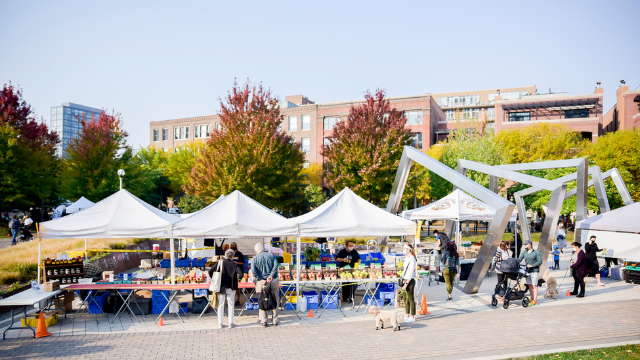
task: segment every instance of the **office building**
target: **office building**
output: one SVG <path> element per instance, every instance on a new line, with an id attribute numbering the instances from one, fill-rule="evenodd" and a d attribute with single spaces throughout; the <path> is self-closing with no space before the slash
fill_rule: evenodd
<path id="1" fill-rule="evenodd" d="M 81 128 L 79 120 L 85 119 L 87 120 L 91 119 L 92 113 L 98 116 L 102 110 L 73 103 L 67 102 L 57 106 L 51 107 L 49 128 L 57 133 L 61 142 L 56 146 L 56 154 L 59 158 L 64 154 L 70 140 L 77 137 Z"/>
<path id="2" fill-rule="evenodd" d="M 616 92 L 616 104 L 605 114 L 603 122 L 604 131 L 605 133 L 612 132 L 622 129 L 640 128 L 640 86 L 634 90 L 630 91 L 624 80 L 622 80 Z"/>

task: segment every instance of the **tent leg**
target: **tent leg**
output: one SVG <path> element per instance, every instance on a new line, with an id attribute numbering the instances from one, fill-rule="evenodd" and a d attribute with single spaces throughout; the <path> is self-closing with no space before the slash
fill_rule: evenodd
<path id="1" fill-rule="evenodd" d="M 174 244 L 174 240 L 172 237 L 170 240 L 170 251 L 171 271 L 171 285 L 175 285 L 175 261 Z"/>
<path id="2" fill-rule="evenodd" d="M 37 283 L 40 284 L 41 284 L 41 271 L 44 271 L 40 267 L 42 263 L 41 256 L 41 242 L 39 239 L 38 244 L 38 260 Z"/>
<path id="3" fill-rule="evenodd" d="M 301 254 L 300 250 L 301 244 L 301 240 L 300 236 L 299 225 L 298 226 L 297 246 L 296 251 L 296 301 L 297 303 L 300 295 L 300 269 L 301 269 L 300 265 L 301 261 L 300 260 Z M 300 312 L 300 307 L 296 306 L 296 312 Z"/>
<path id="4" fill-rule="evenodd" d="M 88 260 L 87 244 L 87 238 L 85 238 L 85 264 Z"/>

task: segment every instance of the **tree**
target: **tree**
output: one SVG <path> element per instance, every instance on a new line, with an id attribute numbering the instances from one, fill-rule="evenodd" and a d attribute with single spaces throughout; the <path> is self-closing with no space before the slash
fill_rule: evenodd
<path id="1" fill-rule="evenodd" d="M 165 174 L 171 183 L 170 188 L 173 196 L 179 196 L 185 193 L 185 189 L 188 187 L 191 180 L 190 174 L 196 163 L 196 159 L 199 153 L 204 150 L 205 144 L 206 143 L 198 141 L 199 142 L 191 142 L 179 148 L 174 148 L 173 151 L 167 154 L 165 166 Z"/>
<path id="2" fill-rule="evenodd" d="M 162 207 L 166 198 L 173 193 L 169 187 L 172 183 L 166 175 L 167 157 L 164 151 L 149 146 L 149 147 L 140 149 L 136 154 L 136 159 L 142 169 L 152 185 L 141 194 L 140 198 L 153 206 Z"/>
<path id="3" fill-rule="evenodd" d="M 132 149 L 126 143 L 127 134 L 121 127 L 121 119 L 120 114 L 112 113 L 111 115 L 101 112 L 97 118 L 94 113 L 89 120 L 79 119 L 81 127 L 80 136 L 71 140 L 66 150 L 66 156 L 63 160 L 59 175 L 60 183 L 60 195 L 64 198 L 74 201 L 83 196 L 92 201 L 99 201 L 119 190 L 119 179 L 116 170 L 121 169 L 126 171 L 123 187 L 135 195 L 139 196 L 153 186 L 153 179 L 145 175 L 139 160 L 135 158 Z"/>
<path id="4" fill-rule="evenodd" d="M 306 184 L 313 184 L 318 187 L 322 187 L 323 170 L 321 165 L 317 163 L 313 162 L 306 168 L 302 169 L 302 175 Z"/>
<path id="5" fill-rule="evenodd" d="M 325 180 L 329 187 L 339 191 L 346 187 L 350 188 L 358 195 L 379 206 L 385 205 L 388 199 L 403 150 L 404 146 L 411 144 L 412 133 L 404 126 L 406 121 L 401 111 L 392 108 L 383 90 L 377 90 L 376 95 L 366 92 L 364 104 L 356 106 L 352 105 L 347 120 L 338 122 L 334 128 L 333 135 L 327 138 L 329 143 L 323 146 L 323 154 L 329 164 L 326 168 Z"/>
<path id="6" fill-rule="evenodd" d="M 582 138 L 581 134 L 570 129 L 565 125 L 556 124 L 538 123 L 523 128 L 511 130 L 502 130 L 497 135 L 497 141 L 502 145 L 505 161 L 510 164 L 552 160 L 570 159 L 577 157 L 590 147 L 590 142 Z"/>
<path id="7" fill-rule="evenodd" d="M 277 100 L 270 91 L 261 85 L 252 85 L 248 82 L 240 88 L 235 82 L 232 89 L 220 104 L 221 111 L 219 117 L 222 129 L 215 129 L 203 149 L 196 155 L 194 168 L 189 172 L 189 180 L 184 186 L 187 195 L 195 195 L 209 202 L 213 201 L 220 196 L 238 190 L 266 206 L 286 214 L 297 214 L 303 210 L 299 207 L 306 202 L 303 190 L 303 180 L 301 174 L 304 158 L 300 143 L 296 143 L 293 138 L 281 129 L 282 117 Z"/>
<path id="8" fill-rule="evenodd" d="M 193 195 L 185 195 L 179 200 L 178 206 L 183 213 L 192 213 L 200 210 L 209 205 L 203 200 L 197 196 Z"/>
<path id="9" fill-rule="evenodd" d="M 57 169 L 57 160 L 55 156 L 55 146 L 59 141 L 55 132 L 50 132 L 45 124 L 36 120 L 29 104 L 23 99 L 21 89 L 5 84 L 0 92 L 0 170 L 0 203 L 7 207 L 16 208 L 38 205 L 45 201 L 49 201 L 55 198 L 54 190 L 56 185 L 52 180 Z"/>
<path id="10" fill-rule="evenodd" d="M 621 130 L 599 137 L 597 141 L 590 152 L 590 158 L 600 167 L 603 172 L 615 167 L 618 169 L 630 192 L 634 201 L 640 201 L 640 129 L 635 128 L 630 130 Z M 609 198 L 613 209 L 622 206 L 623 202 L 617 192 L 611 185 L 612 181 L 609 180 L 609 187 L 612 191 Z"/>

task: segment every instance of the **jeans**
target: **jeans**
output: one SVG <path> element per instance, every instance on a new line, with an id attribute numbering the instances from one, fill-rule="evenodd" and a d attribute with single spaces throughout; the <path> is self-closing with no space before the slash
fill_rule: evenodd
<path id="1" fill-rule="evenodd" d="M 443 276 L 446 284 L 446 289 L 449 295 L 450 294 L 451 294 L 453 289 L 453 285 L 456 274 L 454 273 L 450 273 L 449 268 L 445 268 L 443 272 Z"/>
<path id="2" fill-rule="evenodd" d="M 234 307 L 236 294 L 236 290 L 234 290 L 227 288 L 225 293 L 217 293 L 218 299 L 218 307 L 217 311 L 218 315 L 218 321 L 219 325 L 223 325 L 225 298 L 228 303 L 228 309 L 229 325 L 234 324 Z"/>
<path id="3" fill-rule="evenodd" d="M 414 316 L 416 315 L 416 307 L 414 294 L 415 284 L 415 280 L 411 279 L 408 284 L 406 288 L 405 307 L 405 313 Z"/>
<path id="4" fill-rule="evenodd" d="M 280 294 L 279 281 L 276 277 L 271 281 L 270 290 L 273 296 L 278 304 L 280 303 Z M 261 323 L 266 324 L 268 320 L 268 316 L 267 311 L 263 310 L 259 310 L 259 317 Z M 276 308 L 272 310 L 273 314 L 273 324 L 278 324 L 278 306 Z M 256 294 L 258 294 L 262 291 L 263 287 L 267 285 L 266 283 L 264 286 L 259 282 L 256 282 Z"/>
<path id="5" fill-rule="evenodd" d="M 16 244 L 16 238 L 19 232 L 19 230 L 15 229 L 11 229 L 12 239 L 12 244 Z"/>
<path id="6" fill-rule="evenodd" d="M 554 259 L 554 269 L 559 269 L 560 267 L 559 263 L 559 259 Z"/>
<path id="7" fill-rule="evenodd" d="M 320 250 L 322 255 L 327 255 L 327 243 L 321 243 L 320 246 Z"/>

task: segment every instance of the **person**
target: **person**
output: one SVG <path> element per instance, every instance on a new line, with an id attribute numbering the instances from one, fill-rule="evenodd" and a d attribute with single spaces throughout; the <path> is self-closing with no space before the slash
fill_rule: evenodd
<path id="1" fill-rule="evenodd" d="M 222 250 L 225 254 L 226 252 L 226 251 L 230 249 L 230 248 L 229 244 L 225 244 L 222 246 Z"/>
<path id="2" fill-rule="evenodd" d="M 320 254 L 322 255 L 326 255 L 327 253 L 327 238 L 324 237 L 320 237 L 316 239 L 316 243 L 320 244 Z"/>
<path id="3" fill-rule="evenodd" d="M 522 239 L 520 235 L 520 233 L 518 233 L 514 235 L 514 240 L 512 241 L 510 245 L 510 249 L 512 253 L 512 257 L 517 259 L 522 252 L 521 250 L 522 246 Z"/>
<path id="4" fill-rule="evenodd" d="M 353 241 L 347 241 L 346 247 L 338 252 L 336 259 L 339 268 L 343 268 L 348 265 L 352 268 L 355 268 L 355 264 L 361 262 L 359 254 L 355 249 Z M 342 288 L 342 292 L 343 302 L 352 303 L 353 285 L 344 285 Z"/>
<path id="5" fill-rule="evenodd" d="M 452 301 L 452 293 L 454 280 L 457 273 L 457 270 L 460 264 L 459 257 L 455 244 L 452 242 L 447 242 L 446 248 L 442 257 L 442 261 L 443 277 L 446 284 L 446 288 L 448 295 L 447 301 Z"/>
<path id="6" fill-rule="evenodd" d="M 405 258 L 403 262 L 403 273 L 402 277 L 403 281 L 403 285 L 402 289 L 406 291 L 405 304 L 405 316 L 404 323 L 411 323 L 415 322 L 416 308 L 414 293 L 415 285 L 416 281 L 415 280 L 417 264 L 417 260 L 415 255 L 415 251 L 412 245 L 407 243 L 403 247 Z"/>
<path id="7" fill-rule="evenodd" d="M 12 219 L 9 223 L 9 227 L 11 232 L 12 240 L 11 246 L 16 245 L 16 238 L 19 232 L 20 226 L 20 222 L 17 217 L 17 215 L 13 215 Z"/>
<path id="8" fill-rule="evenodd" d="M 263 288 L 268 285 L 271 293 L 277 303 L 279 304 L 279 282 L 277 274 L 278 274 L 278 262 L 276 256 L 268 252 L 266 252 L 262 243 L 256 243 L 255 247 L 256 255 L 252 260 L 252 270 L 256 286 L 256 293 L 262 292 Z M 267 327 L 268 315 L 266 310 L 259 310 L 259 316 L 262 327 Z M 272 310 L 273 314 L 273 318 L 272 322 L 274 326 L 278 326 L 278 310 L 277 307 Z"/>
<path id="9" fill-rule="evenodd" d="M 554 257 L 554 264 L 553 268 L 554 270 L 558 270 L 560 265 L 559 264 L 560 254 L 559 247 L 558 245 L 554 245 L 552 254 Z"/>
<path id="10" fill-rule="evenodd" d="M 235 252 L 231 249 L 229 249 L 225 252 L 224 258 L 218 261 L 222 261 L 220 271 L 217 265 L 212 267 L 209 271 L 210 276 L 213 277 L 213 273 L 216 272 L 221 271 L 221 283 L 220 292 L 217 293 L 218 299 L 218 307 L 217 311 L 219 328 L 223 328 L 225 298 L 228 304 L 228 324 L 229 328 L 234 328 L 234 307 L 236 295 L 238 288 L 238 279 L 243 277 L 243 270 L 233 259 Z"/>
<path id="11" fill-rule="evenodd" d="M 561 253 L 563 253 L 563 248 L 567 246 L 566 239 L 566 232 L 564 226 L 564 225 L 561 221 L 558 225 L 556 232 L 556 238 Z"/>
<path id="12" fill-rule="evenodd" d="M 571 258 L 571 263 L 570 267 L 572 270 L 572 275 L 574 279 L 574 290 L 569 294 L 573 295 L 577 295 L 576 297 L 580 298 L 584 297 L 585 287 L 584 278 L 586 274 L 586 267 L 585 254 L 581 247 L 581 243 L 577 242 L 573 242 L 571 245 L 573 250 L 573 254 Z"/>
<path id="13" fill-rule="evenodd" d="M 600 268 L 596 253 L 602 251 L 595 242 L 597 237 L 593 234 L 585 245 L 585 255 L 587 271 L 588 276 L 595 276 L 597 280 L 599 286 L 605 286 L 605 284 L 601 282 L 601 276 L 599 270 Z"/>
<path id="14" fill-rule="evenodd" d="M 31 231 L 30 230 L 30 226 L 33 224 L 33 220 L 30 217 L 29 215 L 25 215 L 23 219 L 23 224 L 25 227 L 27 232 Z"/>
<path id="15" fill-rule="evenodd" d="M 327 240 L 327 245 L 329 253 L 329 254 L 333 255 L 335 252 L 335 244 L 336 238 L 334 237 L 329 237 Z"/>
<path id="16" fill-rule="evenodd" d="M 501 262 L 511 257 L 508 252 L 508 241 L 501 241 L 499 247 L 496 252 L 495 258 L 495 262 L 497 278 L 498 282 L 497 283 L 498 285 L 503 283 L 504 278 L 504 274 L 499 270 Z"/>
<path id="17" fill-rule="evenodd" d="M 436 246 L 439 250 L 439 252 L 441 255 L 446 251 L 447 245 L 451 241 L 447 235 L 443 232 L 442 233 L 437 230 L 435 230 L 433 234 L 436 238 Z"/>
<path id="18" fill-rule="evenodd" d="M 243 253 L 238 250 L 237 247 L 237 243 L 233 242 L 230 245 L 230 250 L 234 250 L 233 262 L 238 265 L 242 270 L 244 266 L 245 264 L 245 259 Z M 236 298 L 235 305 L 238 305 L 237 306 L 241 305 L 240 301 L 239 296 Z"/>
<path id="19" fill-rule="evenodd" d="M 526 284 L 528 285 L 531 297 L 531 300 L 529 306 L 537 305 L 538 287 L 539 269 L 542 263 L 542 256 L 538 250 L 533 249 L 533 245 L 531 239 L 524 242 L 525 251 L 521 253 L 518 259 L 520 263 L 524 259 L 529 275 L 526 280 Z"/>

